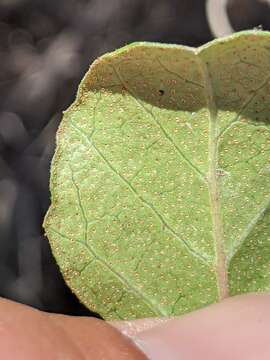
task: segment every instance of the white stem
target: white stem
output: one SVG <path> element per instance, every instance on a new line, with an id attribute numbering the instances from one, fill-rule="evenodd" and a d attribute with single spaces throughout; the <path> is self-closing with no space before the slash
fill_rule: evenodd
<path id="1" fill-rule="evenodd" d="M 233 33 L 234 31 L 229 20 L 226 6 L 227 4 L 227 0 L 207 0 L 206 5 L 206 12 L 208 20 L 208 21 L 211 31 L 215 37 L 221 37 Z"/>

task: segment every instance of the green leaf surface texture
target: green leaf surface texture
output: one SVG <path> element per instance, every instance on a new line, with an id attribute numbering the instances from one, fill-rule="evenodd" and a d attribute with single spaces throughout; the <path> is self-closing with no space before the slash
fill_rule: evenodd
<path id="1" fill-rule="evenodd" d="M 66 282 L 82 303 L 108 320 L 179 315 L 240 293 L 270 290 L 270 52 L 270 33 L 256 30 L 238 33 L 226 38 L 215 40 L 197 49 L 183 46 L 141 42 L 132 44 L 98 58 L 92 65 L 80 85 L 76 101 L 64 114 L 57 136 L 57 146 L 51 169 L 51 191 L 52 203 L 44 222 L 45 229 L 55 256 Z"/>

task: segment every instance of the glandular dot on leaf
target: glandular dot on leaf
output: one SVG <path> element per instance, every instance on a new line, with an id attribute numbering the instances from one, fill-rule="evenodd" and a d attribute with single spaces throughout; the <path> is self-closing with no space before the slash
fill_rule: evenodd
<path id="1" fill-rule="evenodd" d="M 270 290 L 270 36 L 268 32 L 254 30 L 237 33 L 229 37 L 213 41 L 197 49 L 182 46 L 140 42 L 129 45 L 110 54 L 106 54 L 95 61 L 81 83 L 76 100 L 65 113 L 57 134 L 57 145 L 51 168 L 51 205 L 43 223 L 55 257 L 68 285 L 85 305 L 106 319 L 132 319 L 146 317 L 179 315 L 236 294 Z"/>

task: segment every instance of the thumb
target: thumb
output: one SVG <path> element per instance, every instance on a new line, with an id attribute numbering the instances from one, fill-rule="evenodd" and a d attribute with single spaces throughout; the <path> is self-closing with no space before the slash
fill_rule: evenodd
<path id="1" fill-rule="evenodd" d="M 162 360 L 166 359 L 171 360 L 217 360 L 238 360 L 242 359 L 249 360 L 270 360 L 270 295 L 264 294 L 252 294 L 229 298 L 222 302 L 191 313 L 178 318 L 161 320 L 149 319 L 130 322 L 115 323 L 114 325 L 135 342 L 151 360 Z"/>

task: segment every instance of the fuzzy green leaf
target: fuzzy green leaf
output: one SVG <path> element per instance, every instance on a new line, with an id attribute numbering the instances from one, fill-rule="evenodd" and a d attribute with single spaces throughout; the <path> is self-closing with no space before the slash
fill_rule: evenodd
<path id="1" fill-rule="evenodd" d="M 220 300 L 228 296 L 246 292 L 270 290 L 270 46 L 270 33 L 261 31 L 248 31 L 214 41 L 197 49 L 182 46 L 146 43 L 136 43 L 104 56 L 94 62 L 81 84 L 76 101 L 65 114 L 57 135 L 57 147 L 51 170 L 51 184 L 52 204 L 45 220 L 45 228 L 54 254 L 67 283 L 84 304 L 107 319 L 131 319 L 145 317 L 178 315 Z"/>

